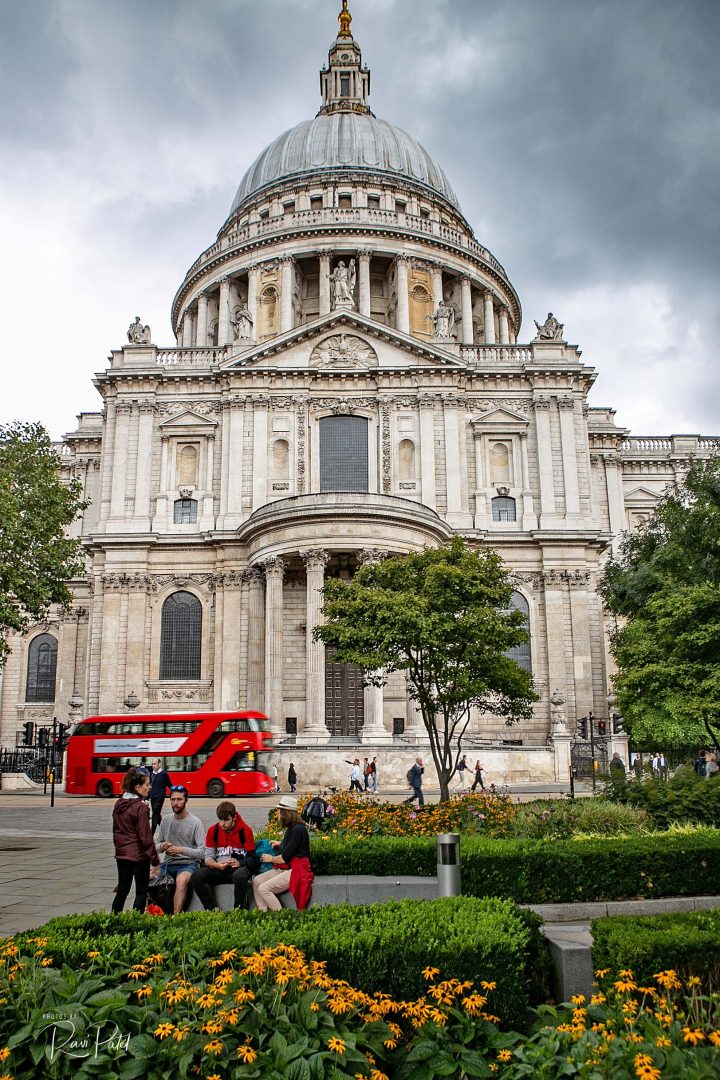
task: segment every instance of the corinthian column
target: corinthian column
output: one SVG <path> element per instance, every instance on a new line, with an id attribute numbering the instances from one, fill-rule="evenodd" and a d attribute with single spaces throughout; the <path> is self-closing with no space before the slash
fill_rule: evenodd
<path id="1" fill-rule="evenodd" d="M 368 250 L 358 250 L 359 274 L 359 292 L 358 296 L 359 304 L 359 313 L 370 318 L 370 262 L 371 252 Z"/>
<path id="2" fill-rule="evenodd" d="M 321 253 L 319 257 L 319 315 L 322 316 L 329 314 L 331 307 L 330 284 L 330 273 L 331 257 L 330 253 Z"/>
<path id="3" fill-rule="evenodd" d="M 196 344 L 203 347 L 207 346 L 208 342 L 208 297 L 204 292 L 198 296 L 197 317 Z"/>
<path id="4" fill-rule="evenodd" d="M 363 703 L 363 725 L 362 734 L 364 743 L 375 743 L 383 741 L 387 736 L 384 724 L 384 686 L 365 685 Z M 359 553 L 360 566 L 379 562 L 388 555 L 387 551 L 379 549 L 366 549 Z M 382 670 L 369 673 L 374 676 L 382 676 Z"/>
<path id="5" fill-rule="evenodd" d="M 402 256 L 398 256 L 396 261 L 397 273 L 397 329 L 408 335 L 410 328 L 409 317 L 408 274 L 408 263 L 406 258 Z"/>
<path id="6" fill-rule="evenodd" d="M 293 283 L 293 261 L 292 257 L 288 256 L 281 259 L 281 324 L 280 329 L 281 333 L 287 332 L 293 328 L 292 293 Z"/>
<path id="7" fill-rule="evenodd" d="M 473 335 L 472 309 L 471 283 L 469 278 L 463 277 L 461 281 L 461 306 L 462 328 L 462 341 L 464 345 L 472 345 L 474 340 Z"/>
<path id="8" fill-rule="evenodd" d="M 284 732 L 283 665 L 283 584 L 284 564 L 281 558 L 271 558 L 264 561 L 263 565 L 266 581 L 265 604 L 265 711 L 269 717 L 271 729 L 277 733 Z"/>
<path id="9" fill-rule="evenodd" d="M 306 565 L 306 705 L 305 722 L 302 733 L 303 737 L 324 742 L 328 736 L 325 720 L 325 647 L 323 642 L 315 639 L 313 635 L 314 628 L 322 623 L 322 611 L 325 568 L 329 559 L 328 553 L 321 549 L 311 549 L 300 553 Z"/>
<path id="10" fill-rule="evenodd" d="M 245 572 L 245 577 L 248 583 L 248 643 L 246 704 L 248 708 L 267 709 L 264 697 L 264 573 L 259 567 L 250 567 Z"/>
<path id="11" fill-rule="evenodd" d="M 257 294 L 258 272 L 256 264 L 248 267 L 248 298 L 247 302 L 248 310 L 252 319 L 252 331 L 253 339 L 257 341 Z"/>
<path id="12" fill-rule="evenodd" d="M 221 279 L 220 286 L 218 324 L 218 347 L 226 346 L 230 341 L 230 317 L 229 308 L 230 286 L 229 278 L 226 277 Z"/>
<path id="13" fill-rule="evenodd" d="M 499 310 L 499 336 L 501 345 L 505 345 L 509 344 L 509 332 L 508 309 L 502 305 Z"/>
<path id="14" fill-rule="evenodd" d="M 484 335 L 486 344 L 496 344 L 493 297 L 492 293 L 489 291 L 484 294 Z"/>

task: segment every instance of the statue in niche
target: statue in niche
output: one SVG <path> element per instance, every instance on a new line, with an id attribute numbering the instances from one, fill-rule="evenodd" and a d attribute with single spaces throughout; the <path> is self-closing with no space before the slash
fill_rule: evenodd
<path id="1" fill-rule="evenodd" d="M 151 342 L 151 334 L 149 325 L 143 325 L 139 316 L 136 316 L 134 321 L 129 327 L 127 333 L 128 340 L 131 345 L 149 345 Z"/>
<path id="2" fill-rule="evenodd" d="M 334 307 L 354 307 L 354 300 L 353 296 L 356 280 L 356 264 L 355 259 L 351 259 L 348 267 L 341 259 L 331 276 L 333 288 Z"/>
<path id="3" fill-rule="evenodd" d="M 235 340 L 248 339 L 252 338 L 253 319 L 246 305 L 241 307 L 236 307 L 231 320 L 234 332 Z"/>
<path id="4" fill-rule="evenodd" d="M 427 315 L 427 319 L 433 322 L 434 330 L 433 337 L 437 339 L 447 339 L 453 337 L 453 332 L 455 317 L 455 312 L 453 308 L 441 301 L 433 315 Z"/>
<path id="5" fill-rule="evenodd" d="M 535 319 L 535 324 L 537 329 L 536 340 L 563 341 L 564 324 L 561 324 L 554 316 L 552 312 L 549 312 L 545 321 L 541 326 Z"/>

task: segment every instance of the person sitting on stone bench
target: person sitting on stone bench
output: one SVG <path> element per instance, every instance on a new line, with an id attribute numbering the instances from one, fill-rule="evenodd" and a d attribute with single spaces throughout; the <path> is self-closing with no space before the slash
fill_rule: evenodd
<path id="1" fill-rule="evenodd" d="M 255 842 L 252 830 L 237 811 L 233 802 L 221 801 L 216 808 L 217 823 L 208 829 L 205 842 L 205 866 L 198 869 L 192 875 L 191 884 L 204 909 L 211 910 L 217 907 L 212 886 L 232 883 L 234 887 L 234 907 L 246 908 L 248 904 L 250 879 L 260 869 L 260 862 L 255 853 Z"/>
<path id="2" fill-rule="evenodd" d="M 176 884 L 173 905 L 173 913 L 177 914 L 183 911 L 188 897 L 192 874 L 199 868 L 203 855 L 203 825 L 199 818 L 187 811 L 189 795 L 187 788 L 182 785 L 172 785 L 170 799 L 172 815 L 163 817 L 156 835 L 156 850 L 163 855 L 163 863 L 151 871 L 151 878 L 161 873 L 174 877 Z"/>
<path id="3" fill-rule="evenodd" d="M 261 910 L 281 910 L 282 905 L 277 896 L 289 890 L 294 898 L 297 910 L 301 910 L 308 906 L 312 895 L 312 885 L 314 878 L 310 863 L 310 850 L 308 829 L 298 812 L 298 799 L 293 796 L 283 795 L 278 804 L 278 819 L 285 832 L 281 842 L 273 841 L 273 848 L 279 849 L 275 855 L 265 854 L 261 856 L 262 862 L 274 864 L 273 869 L 256 877 L 253 882 L 253 889 L 256 905 Z"/>

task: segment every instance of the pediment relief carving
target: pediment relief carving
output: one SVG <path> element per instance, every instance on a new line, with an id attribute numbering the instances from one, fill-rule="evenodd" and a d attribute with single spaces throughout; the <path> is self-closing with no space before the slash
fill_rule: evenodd
<path id="1" fill-rule="evenodd" d="M 360 369 L 375 368 L 379 366 L 378 355 L 372 346 L 365 340 L 355 335 L 343 332 L 326 338 L 315 346 L 310 355 L 309 366 L 313 368 L 330 369 L 345 369 L 349 368 Z"/>
<path id="2" fill-rule="evenodd" d="M 624 499 L 626 504 L 631 503 L 636 505 L 643 504 L 654 506 L 660 500 L 661 496 L 659 492 L 654 492 L 644 486 L 640 486 L 624 494 Z"/>
<path id="3" fill-rule="evenodd" d="M 197 432 L 208 432 L 218 426 L 216 421 L 193 410 L 186 410 L 161 422 L 159 426 L 164 432 L 171 433 L 175 432 L 180 433 L 187 429 L 191 429 Z"/>
<path id="4" fill-rule="evenodd" d="M 476 417 L 470 422 L 473 426 L 497 430 L 501 429 L 509 431 L 528 428 L 529 422 L 528 417 L 501 407 L 498 407 Z"/>

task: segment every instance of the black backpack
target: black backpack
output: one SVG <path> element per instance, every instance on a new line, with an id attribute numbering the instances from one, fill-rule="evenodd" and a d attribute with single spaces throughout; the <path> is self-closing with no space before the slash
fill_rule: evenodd
<path id="1" fill-rule="evenodd" d="M 327 815 L 328 805 L 322 797 L 316 796 L 307 803 L 302 812 L 302 817 L 305 822 L 314 826 L 319 829 L 321 828 Z"/>

